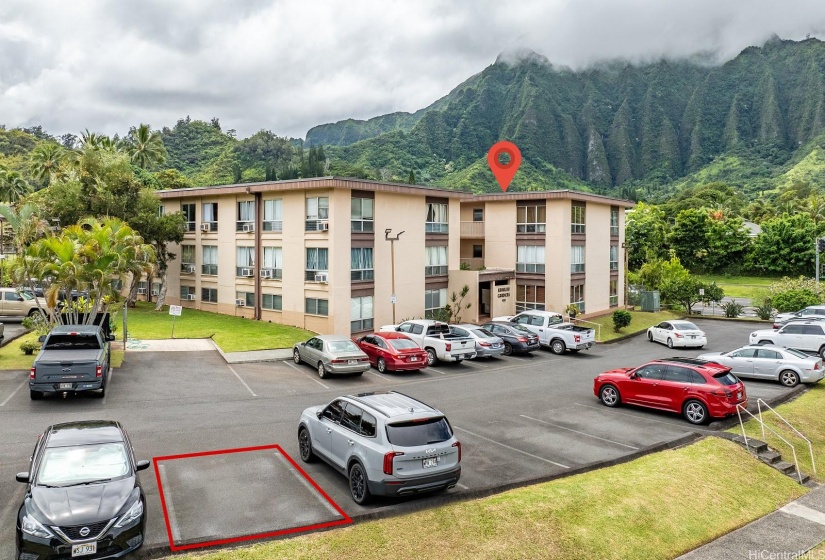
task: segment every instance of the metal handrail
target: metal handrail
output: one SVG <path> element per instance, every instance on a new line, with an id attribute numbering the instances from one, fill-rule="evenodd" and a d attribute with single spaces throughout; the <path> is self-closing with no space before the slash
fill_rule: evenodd
<path id="1" fill-rule="evenodd" d="M 596 330 L 596 341 L 600 341 L 601 337 L 600 334 L 600 330 L 601 326 L 599 323 L 587 321 L 582 319 L 571 317 L 571 323 L 575 324 L 579 322 L 585 323 L 593 325 L 596 325 L 597 329 Z"/>
<path id="2" fill-rule="evenodd" d="M 748 440 L 745 433 L 744 424 L 742 420 L 741 411 L 743 410 L 755 420 L 761 424 L 763 428 L 763 439 L 765 439 L 764 434 L 764 427 L 766 427 L 780 439 L 791 448 L 794 459 L 794 463 L 800 485 L 803 484 L 801 473 L 799 469 L 797 455 L 795 450 L 795 446 L 788 441 L 769 426 L 766 426 L 762 420 L 754 415 L 739 403 L 737 406 L 737 415 L 738 415 L 744 441 L 747 448 L 749 448 Z"/>
<path id="3" fill-rule="evenodd" d="M 784 417 L 775 410 L 767 403 L 760 398 L 757 400 L 757 404 L 760 420 L 762 416 L 761 406 L 763 404 L 781 420 L 801 438 L 807 442 L 809 449 L 809 453 L 811 457 L 812 467 L 812 473 L 815 477 L 816 471 L 815 462 L 811 440 L 805 436 L 785 419 Z M 763 429 L 763 436 L 764 434 L 764 427 Z"/>

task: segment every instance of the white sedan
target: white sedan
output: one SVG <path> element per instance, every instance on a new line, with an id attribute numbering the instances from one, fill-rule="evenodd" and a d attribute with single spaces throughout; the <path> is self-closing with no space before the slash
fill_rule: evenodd
<path id="1" fill-rule="evenodd" d="M 695 347 L 702 348 L 708 342 L 705 333 L 699 329 L 696 325 L 688 321 L 674 320 L 676 321 L 664 321 L 655 326 L 649 328 L 647 332 L 648 339 L 652 342 L 658 342 L 666 344 L 669 348 L 678 347 Z"/>

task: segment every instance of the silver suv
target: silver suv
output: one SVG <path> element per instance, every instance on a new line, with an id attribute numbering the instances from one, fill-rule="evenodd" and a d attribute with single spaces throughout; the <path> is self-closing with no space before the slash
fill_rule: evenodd
<path id="1" fill-rule="evenodd" d="M 397 391 L 367 393 L 337 398 L 327 405 L 314 406 L 303 411 L 299 425 L 298 436 L 301 459 L 309 464 L 318 456 L 348 478 L 351 497 L 357 504 L 366 504 L 373 495 L 400 496 L 447 489 L 455 486 L 460 478 L 461 445 L 442 412 Z"/>
<path id="2" fill-rule="evenodd" d="M 805 351 L 818 353 L 825 361 L 825 323 L 817 321 L 810 322 L 791 322 L 776 331 L 767 329 L 752 332 L 749 337 L 749 345 L 762 345 L 771 344 L 786 348 L 793 348 Z"/>

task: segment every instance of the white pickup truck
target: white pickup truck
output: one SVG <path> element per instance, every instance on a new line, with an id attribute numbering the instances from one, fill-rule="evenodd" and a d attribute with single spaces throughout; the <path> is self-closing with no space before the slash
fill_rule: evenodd
<path id="1" fill-rule="evenodd" d="M 554 354 L 561 354 L 568 350 L 572 352 L 592 348 L 595 344 L 595 333 L 593 329 L 578 326 L 565 321 L 561 314 L 547 311 L 531 310 L 522 312 L 514 316 L 497 318 L 493 320 L 505 320 L 522 325 L 539 336 L 540 344 L 549 348 Z"/>
<path id="2" fill-rule="evenodd" d="M 460 362 L 465 359 L 471 359 L 476 357 L 475 342 L 473 338 L 459 336 L 452 333 L 447 323 L 430 320 L 410 320 L 397 325 L 382 326 L 379 331 L 397 331 L 405 334 L 428 353 L 428 365 L 433 366 L 438 360 Z"/>

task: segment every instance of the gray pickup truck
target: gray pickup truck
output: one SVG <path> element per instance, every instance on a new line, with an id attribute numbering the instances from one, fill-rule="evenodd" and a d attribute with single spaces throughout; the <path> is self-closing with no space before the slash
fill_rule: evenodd
<path id="1" fill-rule="evenodd" d="M 115 339 L 113 335 L 105 334 L 99 325 L 62 325 L 54 328 L 42 341 L 42 348 L 31 367 L 29 384 L 31 400 L 41 399 L 45 393 L 62 393 L 88 391 L 97 391 L 96 395 L 102 398 L 105 394 L 107 377 L 110 367 L 110 341 Z"/>

